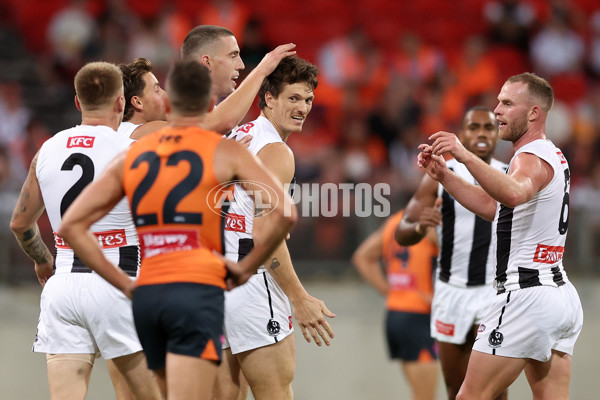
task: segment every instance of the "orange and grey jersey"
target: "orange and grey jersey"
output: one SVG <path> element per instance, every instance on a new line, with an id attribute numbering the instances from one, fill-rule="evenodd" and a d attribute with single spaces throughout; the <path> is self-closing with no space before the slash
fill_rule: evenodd
<path id="1" fill-rule="evenodd" d="M 383 258 L 388 282 L 390 287 L 386 303 L 387 310 L 427 314 L 431 312 L 431 301 L 433 294 L 433 274 L 437 253 L 437 247 L 426 238 L 414 245 L 406 247 L 398 245 L 394 238 L 396 229 L 402 218 L 403 210 L 390 217 L 385 224 L 383 234 Z"/>
<path id="2" fill-rule="evenodd" d="M 134 221 L 140 238 L 142 254 L 142 263 L 137 285 L 149 285 L 180 282 L 200 283 L 225 288 L 226 269 L 223 262 L 212 251 L 222 252 L 223 218 L 221 214 L 221 201 L 224 197 L 222 186 L 215 176 L 213 164 L 215 149 L 223 137 L 219 134 L 196 127 L 164 128 L 133 143 L 125 159 L 123 174 L 123 187 L 130 204 Z"/>
<path id="3" fill-rule="evenodd" d="M 69 206 L 87 185 L 97 178 L 112 159 L 129 146 L 130 140 L 118 134 L 108 126 L 97 126 L 81 125 L 60 132 L 43 144 L 39 152 L 36 168 L 36 175 L 39 183 L 45 206 L 54 234 L 56 250 L 55 264 L 57 273 L 82 272 L 92 272 L 81 261 L 64 240 L 57 235 L 63 215 Z M 132 276 L 136 276 L 139 265 L 139 243 L 126 199 L 123 199 L 104 217 L 92 225 L 90 229 L 95 235 L 107 258 L 119 266 Z"/>
<path id="4" fill-rule="evenodd" d="M 554 173 L 551 181 L 528 202 L 513 208 L 499 204 L 494 222 L 497 236 L 497 256 L 496 281 L 498 292 L 508 291 L 542 285 L 555 287 L 563 285 L 568 281 L 562 262 L 568 227 L 569 210 L 570 173 L 567 161 L 560 150 L 551 141 L 539 139 L 529 143 L 517 150 L 514 157 L 521 153 L 529 153 L 538 157 L 552 167 Z"/>
<path id="5" fill-rule="evenodd" d="M 494 278 L 495 258 L 493 243 L 495 239 L 492 233 L 492 223 L 481 218 L 464 207 L 451 196 L 440 184 L 438 190 L 438 197 L 442 197 L 442 225 L 437 227 L 440 252 L 439 251 L 437 278 L 441 281 L 457 287 L 468 287 L 492 284 Z M 465 166 L 453 159 L 447 161 L 448 168 L 470 184 L 478 184 Z M 490 165 L 499 171 L 506 172 L 508 165 L 493 158 Z"/>
<path id="6" fill-rule="evenodd" d="M 248 195 L 240 183 L 234 184 L 233 199 L 229 204 L 225 226 L 225 255 L 227 258 L 237 262 L 243 258 L 253 248 L 252 232 L 255 207 L 255 203 L 252 197 Z M 252 135 L 252 139 L 248 148 L 252 154 L 257 155 L 262 148 L 269 144 L 276 143 L 284 143 L 276 129 L 267 118 L 260 116 L 257 119 L 233 130 L 230 138 L 236 140 L 246 135 Z"/>

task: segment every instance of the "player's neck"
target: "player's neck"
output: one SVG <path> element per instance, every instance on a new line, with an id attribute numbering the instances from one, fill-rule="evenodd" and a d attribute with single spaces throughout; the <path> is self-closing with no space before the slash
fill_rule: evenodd
<path id="1" fill-rule="evenodd" d="M 543 125 L 536 125 L 531 127 L 522 135 L 518 139 L 513 142 L 513 147 L 514 151 L 515 151 L 527 144 L 532 142 L 536 140 L 545 140 L 547 139 Z"/>
<path id="2" fill-rule="evenodd" d="M 83 113 L 82 116 L 82 120 L 81 125 L 94 126 L 107 126 L 111 128 L 116 131 L 120 123 L 121 118 L 119 114 L 110 115 L 98 113 Z"/>
<path id="3" fill-rule="evenodd" d="M 288 131 L 285 131 L 275 123 L 273 118 L 270 118 L 264 110 L 262 110 L 260 115 L 268 120 L 278 133 L 281 138 L 283 142 L 286 142 L 292 132 Z"/>
<path id="4" fill-rule="evenodd" d="M 194 126 L 198 126 L 199 127 L 204 128 L 205 114 L 198 115 L 186 116 L 175 114 L 169 114 L 167 118 L 168 126 L 174 128 Z"/>

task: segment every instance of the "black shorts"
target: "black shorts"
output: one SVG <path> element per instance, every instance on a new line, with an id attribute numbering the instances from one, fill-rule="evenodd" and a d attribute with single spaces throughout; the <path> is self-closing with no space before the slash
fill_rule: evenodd
<path id="1" fill-rule="evenodd" d="M 153 370 L 165 368 L 166 352 L 208 359 L 220 363 L 221 357 L 221 337 L 223 328 L 224 310 L 224 297 L 223 290 L 216 286 L 191 283 L 169 283 L 171 284 L 149 285 L 139 286 L 134 291 L 132 301 L 133 313 L 136 329 L 147 359 L 148 367 Z"/>
<path id="2" fill-rule="evenodd" d="M 400 359 L 404 361 L 425 361 L 436 360 L 438 357 L 435 340 L 430 337 L 430 314 L 424 314 L 394 311 L 388 311 L 386 318 L 386 334 L 390 358 L 395 359 Z"/>

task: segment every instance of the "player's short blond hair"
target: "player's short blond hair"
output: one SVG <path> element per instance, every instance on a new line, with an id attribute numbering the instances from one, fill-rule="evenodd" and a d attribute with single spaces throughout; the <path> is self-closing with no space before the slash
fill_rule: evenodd
<path id="1" fill-rule="evenodd" d="M 87 110 L 94 110 L 102 108 L 113 102 L 116 98 L 122 94 L 123 86 L 122 74 L 120 70 L 116 65 L 105 62 L 92 62 L 87 64 L 78 71 L 74 80 L 75 90 L 81 107 Z"/>

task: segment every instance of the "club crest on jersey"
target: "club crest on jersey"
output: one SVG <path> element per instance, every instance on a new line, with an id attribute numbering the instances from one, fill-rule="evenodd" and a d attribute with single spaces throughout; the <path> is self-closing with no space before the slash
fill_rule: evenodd
<path id="1" fill-rule="evenodd" d="M 564 252 L 564 247 L 560 246 L 550 246 L 538 244 L 534 256 L 533 261 L 543 263 L 550 264 L 554 264 L 562 260 Z"/>
<path id="2" fill-rule="evenodd" d="M 75 136 L 73 137 L 69 137 L 67 143 L 67 148 L 79 147 L 84 148 L 92 148 L 94 144 L 95 138 L 96 137 L 88 136 Z"/>
<path id="3" fill-rule="evenodd" d="M 480 324 L 480 326 L 478 328 L 478 333 L 481 333 L 485 331 L 486 327 L 484 324 Z"/>
<path id="4" fill-rule="evenodd" d="M 493 348 L 500 348 L 503 341 L 503 334 L 497 330 L 495 329 L 490 333 L 488 341 L 489 342 L 489 346 Z"/>
<path id="5" fill-rule="evenodd" d="M 281 328 L 279 322 L 278 322 L 273 319 L 269 319 L 269 321 L 266 328 L 269 335 L 273 336 L 277 336 L 280 332 Z"/>
<path id="6" fill-rule="evenodd" d="M 225 230 L 227 231 L 246 232 L 245 216 L 237 214 L 230 213 L 226 215 L 225 226 Z"/>

